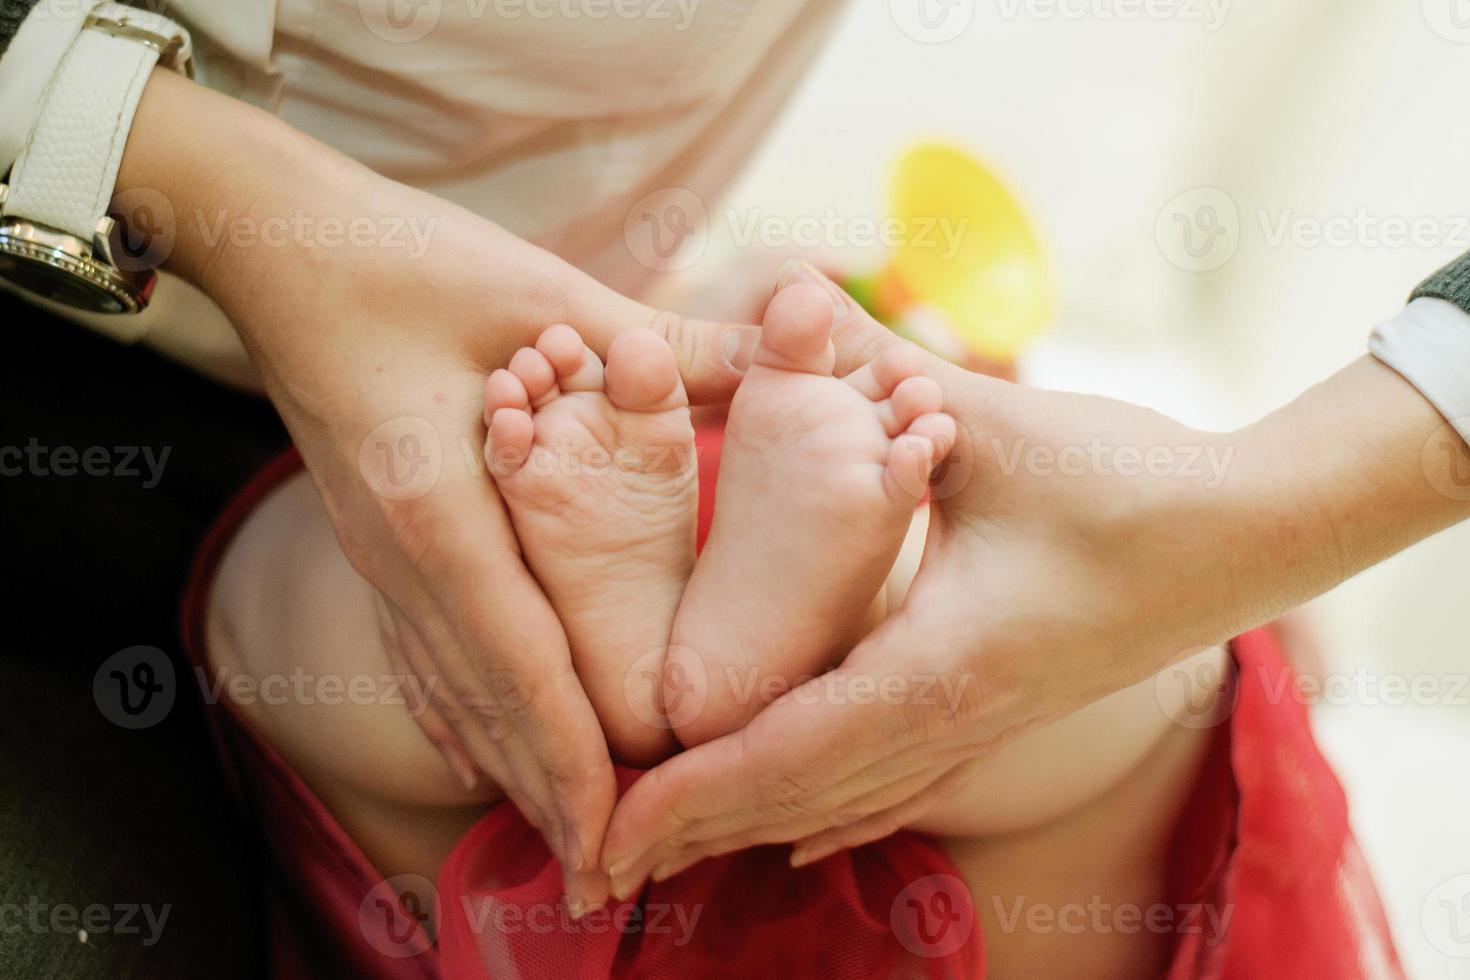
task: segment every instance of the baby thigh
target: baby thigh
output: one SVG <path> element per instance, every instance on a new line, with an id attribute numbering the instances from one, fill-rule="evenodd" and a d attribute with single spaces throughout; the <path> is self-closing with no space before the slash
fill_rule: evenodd
<path id="1" fill-rule="evenodd" d="M 1210 682 L 1224 676 L 1227 652 L 1217 649 L 1199 654 L 1163 675 L 1125 690 L 1025 736 L 974 762 L 915 828 L 941 837 L 966 882 L 984 932 L 989 974 L 997 978 L 1050 976 L 1129 977 L 1160 975 L 1176 935 L 1172 928 L 1143 928 L 1169 907 L 1169 855 L 1178 821 L 1195 786 L 1217 729 L 1189 710 L 1220 690 Z M 1209 690 L 1181 691 L 1170 681 L 1182 676 Z"/>
<path id="2" fill-rule="evenodd" d="M 207 619 L 207 668 L 200 680 L 208 693 L 230 699 L 249 723 L 307 783 L 349 833 L 385 872 L 411 862 L 417 872 L 448 846 L 499 793 L 488 781 L 468 790 L 421 731 L 416 718 L 428 683 L 395 668 L 384 651 L 379 597 L 346 560 L 315 488 L 303 474 L 281 485 L 246 520 L 224 556 L 211 594 Z"/>

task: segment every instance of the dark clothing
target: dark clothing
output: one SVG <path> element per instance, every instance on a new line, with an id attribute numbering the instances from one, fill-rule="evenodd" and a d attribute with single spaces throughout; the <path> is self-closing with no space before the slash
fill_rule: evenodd
<path id="1" fill-rule="evenodd" d="M 269 402 L 223 389 L 144 349 L 122 346 L 0 295 L 0 608 L 5 626 L 0 694 L 0 978 L 104 978 L 241 977 L 259 974 L 255 841 L 228 796 L 202 718 L 194 678 L 179 655 L 178 602 L 198 540 L 234 489 L 289 441 Z M 116 653 L 141 645 L 160 651 L 125 654 L 98 670 Z"/>

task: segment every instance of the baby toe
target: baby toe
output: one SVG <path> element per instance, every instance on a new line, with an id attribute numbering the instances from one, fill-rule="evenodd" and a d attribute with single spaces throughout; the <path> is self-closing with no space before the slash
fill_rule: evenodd
<path id="1" fill-rule="evenodd" d="M 499 479 L 511 476 L 522 468 L 528 458 L 534 439 L 534 425 L 531 415 L 526 411 L 513 408 L 502 408 L 494 412 L 490 420 L 485 452 L 485 460 L 492 474 Z"/>
<path id="2" fill-rule="evenodd" d="M 640 412 L 663 411 L 687 405 L 674 353 L 667 343 L 650 330 L 638 329 L 620 334 L 609 347 L 606 371 L 606 390 L 613 404 L 621 409 Z"/>
<path id="3" fill-rule="evenodd" d="M 833 305 L 831 297 L 818 285 L 807 283 L 798 283 L 778 292 L 769 305 L 763 320 L 761 338 L 755 356 L 755 363 L 774 368 L 830 376 L 835 364 L 835 352 L 831 340 Z"/>
<path id="4" fill-rule="evenodd" d="M 497 410 L 504 408 L 525 410 L 529 408 L 530 401 L 524 385 L 516 375 L 505 369 L 497 369 L 487 379 L 485 389 L 485 402 L 484 419 L 487 426 Z"/>
<path id="5" fill-rule="evenodd" d="M 924 373 L 926 357 L 918 347 L 895 338 L 876 356 L 847 375 L 844 380 L 867 398 L 876 402 L 886 399 L 903 380 Z"/>
<path id="6" fill-rule="evenodd" d="M 908 428 L 914 421 L 922 416 L 937 412 L 941 409 L 943 399 L 942 392 L 937 382 L 925 376 L 911 376 L 905 378 L 897 384 L 888 400 L 879 403 L 879 414 L 890 437 L 896 436 Z"/>
<path id="7" fill-rule="evenodd" d="M 597 360 L 596 355 L 588 349 L 575 329 L 565 324 L 559 324 L 546 329 L 537 341 L 536 349 L 542 353 L 553 366 L 562 391 L 598 391 L 602 384 L 601 364 Z"/>
<path id="8" fill-rule="evenodd" d="M 559 394 L 557 387 L 557 375 L 551 363 L 544 354 L 533 348 L 522 348 L 512 357 L 508 369 L 523 384 L 531 406 L 539 407 Z"/>
<path id="9" fill-rule="evenodd" d="M 930 413 L 915 419 L 904 432 L 895 438 L 891 448 L 885 475 L 891 499 L 906 504 L 917 504 L 927 495 L 931 476 L 941 460 L 949 453 L 955 442 L 955 422 L 950 416 L 940 413 Z"/>

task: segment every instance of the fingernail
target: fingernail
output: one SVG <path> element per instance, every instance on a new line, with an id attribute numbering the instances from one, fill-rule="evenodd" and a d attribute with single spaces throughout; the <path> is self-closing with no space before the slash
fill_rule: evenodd
<path id="1" fill-rule="evenodd" d="M 811 851 L 797 849 L 792 852 L 789 861 L 790 866 L 794 868 L 799 868 L 811 862 L 813 856 Z"/>
<path id="2" fill-rule="evenodd" d="M 468 758 L 457 746 L 450 744 L 441 745 L 441 750 L 450 766 L 459 778 L 467 791 L 473 792 L 478 784 L 478 774 L 473 764 Z"/>
<path id="3" fill-rule="evenodd" d="M 853 311 L 853 301 L 842 288 L 808 262 L 794 259 L 785 261 L 778 273 L 776 288 L 777 292 L 796 282 L 810 282 L 819 285 L 827 292 L 833 303 L 833 325 L 841 322 Z"/>
<path id="4" fill-rule="evenodd" d="M 636 892 L 642 880 L 631 876 L 623 878 L 614 878 L 611 885 L 611 894 L 620 901 L 628 901 Z"/>
<path id="5" fill-rule="evenodd" d="M 806 262 L 793 258 L 784 261 L 779 268 L 773 292 L 779 292 L 791 283 L 803 277 L 803 273 L 806 269 L 810 268 Z"/>
<path id="6" fill-rule="evenodd" d="M 724 342 L 724 353 L 727 361 L 734 370 L 742 373 L 748 370 L 752 361 L 754 351 L 759 341 L 759 332 L 752 329 L 731 328 L 727 333 Z"/>
<path id="7" fill-rule="evenodd" d="M 607 899 L 607 882 L 605 876 L 598 872 L 573 872 L 569 871 L 564 873 L 564 889 L 568 912 L 573 919 L 579 919 L 590 912 L 603 906 Z"/>

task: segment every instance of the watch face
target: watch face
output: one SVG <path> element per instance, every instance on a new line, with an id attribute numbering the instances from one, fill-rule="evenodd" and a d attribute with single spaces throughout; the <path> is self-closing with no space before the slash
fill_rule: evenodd
<path id="1" fill-rule="evenodd" d="M 96 312 L 121 313 L 130 309 L 120 298 L 108 290 L 66 270 L 41 262 L 0 251 L 0 278 L 37 295 L 67 306 Z"/>
<path id="2" fill-rule="evenodd" d="M 66 306 L 90 312 L 118 314 L 139 312 L 147 303 L 153 280 L 151 276 L 139 286 L 129 282 L 119 270 L 23 239 L 0 232 L 0 278 L 24 290 Z"/>

